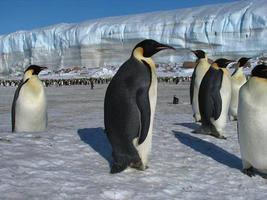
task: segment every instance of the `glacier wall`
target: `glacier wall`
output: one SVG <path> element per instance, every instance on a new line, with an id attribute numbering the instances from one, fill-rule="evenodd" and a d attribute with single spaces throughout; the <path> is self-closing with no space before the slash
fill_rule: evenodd
<path id="1" fill-rule="evenodd" d="M 212 5 L 200 7 L 142 14 L 119 17 L 113 17 L 87 21 L 82 23 L 74 24 L 59 24 L 52 26 L 29 31 L 20 31 L 6 35 L 0 36 L 0 74 L 9 74 L 17 71 L 21 71 L 30 64 L 37 64 L 46 66 L 52 69 L 57 69 L 63 67 L 84 66 L 89 68 L 115 65 L 119 65 L 127 59 L 136 43 L 146 38 L 151 38 L 163 43 L 176 47 L 178 51 L 161 52 L 155 56 L 155 60 L 162 63 L 173 62 L 179 63 L 189 59 L 194 59 L 190 49 L 204 49 L 209 53 L 210 57 L 215 58 L 220 56 L 237 57 L 241 55 L 247 55 L 252 56 L 261 54 L 267 50 L 267 0 L 255 0 L 253 1 L 239 1 L 232 3 Z"/>

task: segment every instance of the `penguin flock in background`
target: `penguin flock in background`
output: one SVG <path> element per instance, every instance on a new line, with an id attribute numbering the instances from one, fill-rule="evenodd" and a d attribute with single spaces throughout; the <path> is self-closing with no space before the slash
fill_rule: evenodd
<path id="1" fill-rule="evenodd" d="M 226 139 L 224 132 L 228 119 L 238 121 L 238 136 L 243 166 L 243 172 L 250 176 L 254 175 L 256 170 L 267 174 L 267 162 L 266 158 L 267 152 L 267 136 L 264 132 L 267 128 L 267 65 L 258 65 L 252 70 L 251 78 L 247 81 L 243 68 L 250 58 L 242 57 L 237 61 L 235 72 L 231 75 L 226 66 L 235 61 L 221 58 L 210 63 L 206 52 L 202 50 L 191 51 L 197 58 L 190 85 L 190 101 L 195 122 L 202 125 L 194 132 L 213 136 L 220 139 Z M 155 63 L 151 57 L 158 52 L 164 50 L 175 50 L 174 48 L 150 39 L 146 39 L 135 46 L 130 57 L 119 69 L 112 79 L 107 88 L 104 99 L 104 124 L 107 137 L 111 145 L 113 162 L 110 173 L 119 173 L 130 167 L 139 170 L 144 170 L 148 167 L 149 157 L 151 152 L 153 123 L 157 99 L 157 79 Z M 32 132 L 45 131 L 47 127 L 47 106 L 45 90 L 42 82 L 37 75 L 47 68 L 31 64 L 25 71 L 21 82 L 15 91 L 11 111 L 12 132 Z"/>

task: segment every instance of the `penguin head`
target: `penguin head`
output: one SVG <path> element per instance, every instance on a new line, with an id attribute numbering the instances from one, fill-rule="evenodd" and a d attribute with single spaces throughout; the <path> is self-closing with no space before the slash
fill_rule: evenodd
<path id="1" fill-rule="evenodd" d="M 196 56 L 198 59 L 206 58 L 206 53 L 202 50 L 198 50 L 192 51 L 194 50 L 190 51 L 193 52 Z"/>
<path id="2" fill-rule="evenodd" d="M 239 59 L 238 62 L 237 66 L 239 67 L 243 67 L 247 62 L 250 58 L 251 59 L 252 58 L 243 57 Z"/>
<path id="3" fill-rule="evenodd" d="M 263 78 L 267 79 L 267 66 L 263 64 L 255 66 L 251 73 L 251 76 Z"/>
<path id="4" fill-rule="evenodd" d="M 31 65 L 25 70 L 24 75 L 24 80 L 26 80 L 26 79 L 31 77 L 32 76 L 36 75 L 37 76 L 40 72 L 41 71 L 45 69 L 47 69 L 47 67 L 42 67 L 35 65 Z"/>
<path id="5" fill-rule="evenodd" d="M 175 50 L 175 48 L 171 47 L 171 46 L 159 43 L 156 41 L 151 39 L 147 39 L 137 44 L 133 50 L 133 53 L 137 48 L 141 48 L 143 51 L 143 56 L 148 58 L 152 56 L 158 52 L 165 49 L 171 49 Z"/>
<path id="6" fill-rule="evenodd" d="M 226 68 L 229 63 L 234 62 L 234 60 L 229 60 L 224 58 L 220 58 L 220 59 L 215 60 L 213 64 L 211 65 L 216 66 L 220 68 Z"/>

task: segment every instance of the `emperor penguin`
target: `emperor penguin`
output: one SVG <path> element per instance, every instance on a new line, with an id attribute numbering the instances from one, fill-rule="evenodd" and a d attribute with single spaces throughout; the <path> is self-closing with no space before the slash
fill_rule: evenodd
<path id="1" fill-rule="evenodd" d="M 16 90 L 13 100 L 12 107 L 12 132 L 29 132 L 44 131 L 47 126 L 47 105 L 45 92 L 43 84 L 38 76 L 39 72 L 48 68 L 35 65 L 31 65 L 25 70 L 23 79 Z"/>
<path id="2" fill-rule="evenodd" d="M 267 153 L 267 112 L 267 71 L 267 65 L 258 65 L 251 71 L 251 77 L 241 88 L 239 93 L 238 112 L 238 135 L 241 155 L 243 166 L 243 172 L 250 176 L 254 175 L 254 168 L 263 173 L 267 173 L 267 161 L 266 157 Z"/>
<path id="3" fill-rule="evenodd" d="M 173 47 L 163 44 L 162 44 L 150 39 L 146 39 L 135 46 L 130 57 L 119 69 L 112 79 L 106 91 L 104 102 L 104 122 L 107 135 L 112 147 L 113 165 L 112 163 L 111 173 L 117 173 L 122 171 L 129 166 L 141 170 L 145 170 L 147 166 L 152 143 L 152 129 L 157 97 L 157 80 L 155 64 L 151 57 L 158 52 L 165 49 L 174 49 Z"/>
<path id="4" fill-rule="evenodd" d="M 250 58 L 243 57 L 241 58 L 240 58 L 236 65 L 236 69 L 235 70 L 231 76 L 231 100 L 229 110 L 229 119 L 232 121 L 237 120 L 238 99 L 239 94 L 239 90 L 244 83 L 246 83 L 246 77 L 243 71 L 243 68 L 244 66 Z"/>
<path id="5" fill-rule="evenodd" d="M 231 97 L 231 77 L 229 72 L 226 68 L 229 63 L 234 62 L 228 59 L 220 58 L 215 61 L 211 66 L 203 78 L 200 86 L 198 100 L 199 98 L 199 108 L 201 116 L 201 122 L 202 124 L 201 129 L 201 133 L 208 134 L 216 137 L 222 139 L 226 139 L 223 133 L 228 118 L 228 114 Z"/>
<path id="6" fill-rule="evenodd" d="M 194 117 L 196 122 L 200 122 L 201 120 L 201 116 L 199 110 L 199 106 L 198 97 L 200 85 L 202 80 L 204 76 L 208 70 L 210 66 L 207 55 L 204 51 L 200 50 L 195 50 L 197 51 L 192 51 L 196 56 L 197 58 L 196 63 L 197 63 L 195 67 L 191 78 L 190 89 L 190 102 L 192 106 L 193 113 L 193 117 Z"/>

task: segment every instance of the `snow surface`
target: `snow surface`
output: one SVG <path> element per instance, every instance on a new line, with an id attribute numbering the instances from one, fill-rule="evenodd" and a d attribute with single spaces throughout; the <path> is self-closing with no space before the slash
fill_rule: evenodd
<path id="1" fill-rule="evenodd" d="M 266 15 L 267 4 L 267 0 L 247 0 L 230 3 L 183 9 L 118 17 L 113 17 L 87 21 L 82 23 L 74 24 L 68 24 L 64 23 L 29 31 L 20 31 L 6 35 L 0 36 L 0 73 L 7 74 L 14 73 L 17 71 L 21 71 L 30 64 L 35 64 L 44 65 L 48 67 L 52 70 L 64 67 L 72 67 L 76 66 L 89 68 L 96 67 L 120 66 L 129 56 L 133 47 L 140 41 L 146 38 L 154 39 L 160 42 L 169 44 L 177 48 L 176 52 L 170 50 L 162 52 L 156 57 L 156 61 L 160 63 L 177 63 L 181 65 L 183 61 L 194 58 L 193 54 L 188 50 L 193 49 L 205 49 L 211 57 L 229 56 L 230 57 L 238 57 L 246 55 L 253 56 L 266 52 L 267 46 L 267 13 Z"/>
<path id="2" fill-rule="evenodd" d="M 238 200 L 245 199 L 267 199 L 267 180 L 258 175 L 251 178 L 241 173 L 241 162 L 235 122 L 230 122 L 226 128 L 227 140 L 221 140 L 213 137 L 190 133 L 198 125 L 193 122 L 191 107 L 189 103 L 189 83 L 181 82 L 177 85 L 171 84 L 159 84 L 158 95 L 158 100 L 154 124 L 152 153 L 147 171 L 128 170 L 116 175 L 109 174 L 111 157 L 111 148 L 103 131 L 103 99 L 107 85 L 95 85 L 95 89 L 91 90 L 85 86 L 53 87 L 46 88 L 48 100 L 48 130 L 40 133 L 11 133 L 10 114 L 11 102 L 16 88 L 8 87 L 0 87 L 0 116 L 1 120 L 0 127 L 0 200 L 26 200 L 30 199 L 47 200 L 86 199 L 109 200 L 141 200 L 146 199 L 150 200 L 197 199 L 232 199 Z M 174 94 L 181 100 L 178 105 L 171 104 Z"/>

